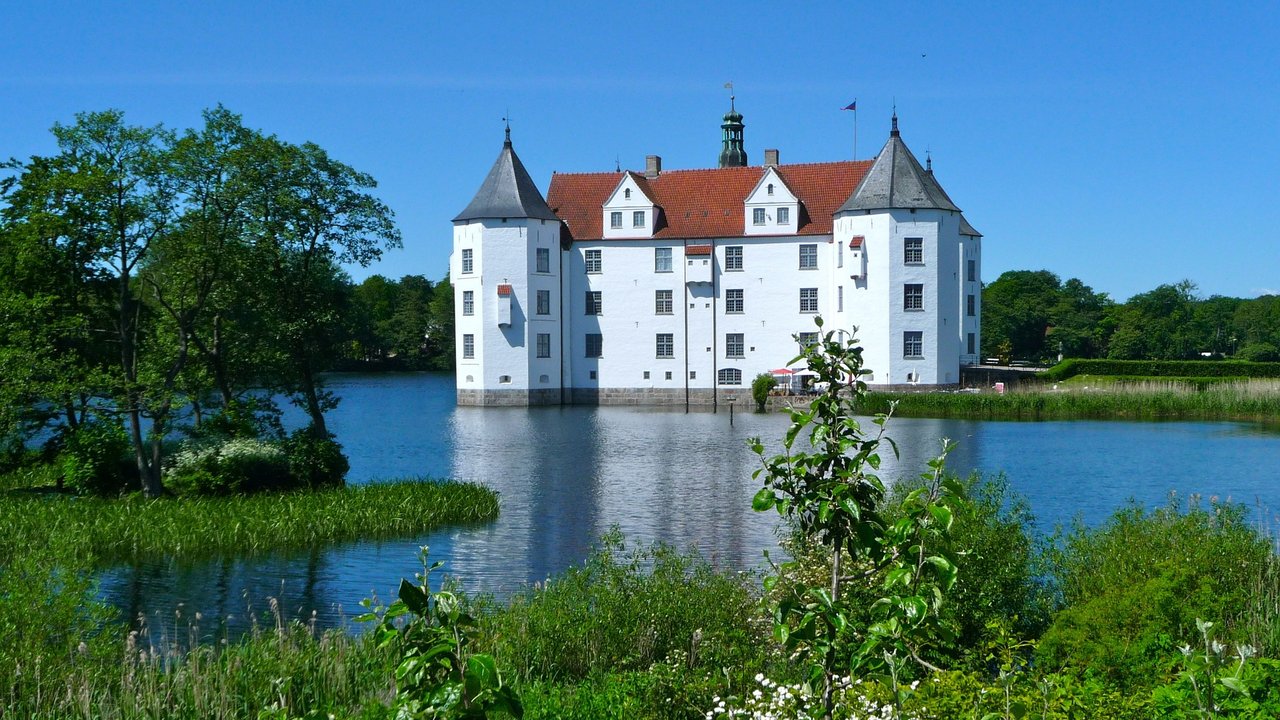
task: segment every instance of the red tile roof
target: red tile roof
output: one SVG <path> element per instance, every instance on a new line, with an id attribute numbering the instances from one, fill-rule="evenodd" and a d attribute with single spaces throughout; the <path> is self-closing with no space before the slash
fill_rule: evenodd
<path id="1" fill-rule="evenodd" d="M 712 254 L 712 246 L 709 244 L 689 244 L 684 249 L 684 254 L 687 256 L 707 256 Z"/>
<path id="2" fill-rule="evenodd" d="M 743 237 L 745 220 L 743 202 L 766 171 L 762 166 L 666 171 L 655 178 L 643 178 L 642 188 L 661 209 L 653 236 L 661 238 Z M 801 235 L 819 235 L 832 233 L 832 215 L 851 195 L 872 164 L 870 160 L 783 165 L 776 169 L 801 203 L 797 232 Z M 565 223 L 571 240 L 600 240 L 603 236 L 603 205 L 622 178 L 622 172 L 606 173 L 558 173 L 553 175 L 547 198 L 548 205 Z"/>
<path id="3" fill-rule="evenodd" d="M 510 296 L 513 290 L 512 285 L 508 284 L 499 284 L 497 287 L 498 296 L 503 297 Z"/>
<path id="4" fill-rule="evenodd" d="M 865 238 L 864 236 L 859 235 L 852 237 L 849 244 L 850 248 L 855 248 L 860 247 L 863 245 Z"/>

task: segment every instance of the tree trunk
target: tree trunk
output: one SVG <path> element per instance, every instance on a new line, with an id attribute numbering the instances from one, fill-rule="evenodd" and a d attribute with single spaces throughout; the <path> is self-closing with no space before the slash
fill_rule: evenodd
<path id="1" fill-rule="evenodd" d="M 311 433 L 318 438 L 328 438 L 329 436 L 321 404 L 319 398 L 319 394 L 309 358 L 305 358 L 299 363 L 300 375 L 299 380 L 306 407 L 305 408 L 311 420 Z"/>

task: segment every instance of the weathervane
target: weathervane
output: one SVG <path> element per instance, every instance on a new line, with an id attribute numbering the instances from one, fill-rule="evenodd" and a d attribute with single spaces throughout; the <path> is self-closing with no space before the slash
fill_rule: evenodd
<path id="1" fill-rule="evenodd" d="M 724 88 L 730 90 L 731 107 L 731 111 L 734 111 L 734 103 L 735 97 L 733 88 L 734 88 L 732 81 L 724 83 Z"/>

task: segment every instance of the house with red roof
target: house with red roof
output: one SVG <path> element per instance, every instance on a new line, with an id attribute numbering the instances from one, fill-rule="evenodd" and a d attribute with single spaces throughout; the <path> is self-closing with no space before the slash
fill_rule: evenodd
<path id="1" fill-rule="evenodd" d="M 508 127 L 502 151 L 471 202 L 455 219 L 450 275 L 456 291 L 457 403 L 466 405 L 631 404 L 714 406 L 746 398 L 755 375 L 785 369 L 802 344 L 817 340 L 819 315 L 825 331 L 857 337 L 864 349 L 868 384 L 884 388 L 957 386 L 962 365 L 977 364 L 980 354 L 981 238 L 937 181 L 930 165 L 923 168 L 901 139 L 895 114 L 888 140 L 874 159 L 782 165 L 778 150 L 765 150 L 761 165 L 749 165 L 741 115 L 733 107 L 724 117 L 719 167 L 664 171 L 660 156 L 648 156 L 644 171 L 555 173 L 544 198 L 514 152 Z"/>

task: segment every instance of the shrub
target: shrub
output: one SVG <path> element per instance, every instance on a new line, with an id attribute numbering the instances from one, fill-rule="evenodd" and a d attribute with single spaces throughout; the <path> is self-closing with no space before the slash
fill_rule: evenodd
<path id="1" fill-rule="evenodd" d="M 1208 509 L 1193 505 L 1185 512 L 1174 502 L 1151 513 L 1136 506 L 1119 511 L 1102 527 L 1092 531 L 1078 526 L 1069 535 L 1057 537 L 1048 555 L 1064 607 L 1041 639 L 1037 654 L 1045 669 L 1064 668 L 1098 674 L 1128 688 L 1149 687 L 1162 681 L 1180 645 L 1197 642 L 1196 618 L 1221 619 L 1224 642 L 1243 642 L 1253 633 L 1242 618 L 1257 577 L 1264 576 L 1274 559 L 1268 541 L 1245 523 L 1243 506 L 1212 503 Z"/>
<path id="2" fill-rule="evenodd" d="M 81 493 L 97 495 L 118 495 L 129 488 L 131 477 L 129 470 L 131 444 L 123 428 L 119 424 L 104 420 L 94 420 L 82 424 L 65 435 L 58 461 L 66 484 Z"/>
<path id="3" fill-rule="evenodd" d="M 293 432 L 283 445 L 288 457 L 289 472 L 297 483 L 304 487 L 317 488 L 343 486 L 349 467 L 348 458 L 343 454 L 341 445 L 334 440 L 332 434 L 325 437 L 317 437 L 313 429 L 309 427 Z"/>
<path id="4" fill-rule="evenodd" d="M 1246 345 L 1239 350 L 1234 357 L 1239 360 L 1251 362 L 1274 362 L 1280 359 L 1280 352 L 1275 345 L 1264 342 L 1254 342 Z"/>
<path id="5" fill-rule="evenodd" d="M 1214 361 L 1117 360 L 1095 359 L 1068 359 L 1045 371 L 1041 376 L 1051 381 L 1059 381 L 1078 375 L 1130 376 L 1153 377 L 1195 377 L 1199 378 L 1218 377 L 1280 378 L 1280 362 L 1251 362 L 1244 360 Z"/>
<path id="6" fill-rule="evenodd" d="M 777 381 L 772 374 L 764 373 L 760 373 L 753 381 L 751 387 L 752 396 L 756 403 L 757 407 L 757 412 L 764 412 L 769 395 L 776 385 Z"/>
<path id="7" fill-rule="evenodd" d="M 291 472 L 289 459 L 279 445 L 252 439 L 232 439 L 221 442 L 188 445 L 172 456 L 164 477 L 168 487 L 179 494 L 206 495 L 250 494 L 263 491 L 288 489 L 297 483 Z"/>

